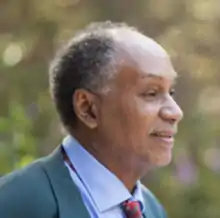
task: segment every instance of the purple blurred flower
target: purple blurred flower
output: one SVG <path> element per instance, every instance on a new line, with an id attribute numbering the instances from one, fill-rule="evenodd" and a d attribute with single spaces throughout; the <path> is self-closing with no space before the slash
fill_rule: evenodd
<path id="1" fill-rule="evenodd" d="M 182 183 L 186 185 L 190 185 L 195 183 L 197 180 L 197 175 L 198 173 L 195 165 L 189 157 L 188 155 L 182 154 L 178 159 L 176 163 L 176 176 L 178 180 Z"/>

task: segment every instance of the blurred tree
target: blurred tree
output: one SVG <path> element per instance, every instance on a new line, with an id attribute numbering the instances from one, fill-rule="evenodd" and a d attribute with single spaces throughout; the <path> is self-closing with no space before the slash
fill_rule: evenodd
<path id="1" fill-rule="evenodd" d="M 220 210 L 218 210 L 218 203 L 220 199 L 220 187 L 218 186 L 220 169 L 220 159 L 219 140 L 220 124 L 218 120 L 220 113 L 220 64 L 218 60 L 220 53 L 220 26 L 219 1 L 213 0 L 208 1 L 204 0 L 144 0 L 136 1 L 123 0 L 119 1 L 115 0 L 110 1 L 104 0 L 47 0 L 43 1 L 31 0 L 2 0 L 0 4 L 0 98 L 1 105 L 0 110 L 0 173 L 3 174 L 27 164 L 36 158 L 49 153 L 59 143 L 62 136 L 57 116 L 49 96 L 47 71 L 48 65 L 56 50 L 59 46 L 73 35 L 75 31 L 92 21 L 108 20 L 117 21 L 123 21 L 140 28 L 143 32 L 157 40 L 169 51 L 176 69 L 180 75 L 179 82 L 177 86 L 177 100 L 184 110 L 185 118 L 181 125 L 174 153 L 174 158 L 169 167 L 151 173 L 142 181 L 159 197 L 166 208 L 170 217 L 181 218 L 189 217 L 200 218 L 220 217 Z"/>

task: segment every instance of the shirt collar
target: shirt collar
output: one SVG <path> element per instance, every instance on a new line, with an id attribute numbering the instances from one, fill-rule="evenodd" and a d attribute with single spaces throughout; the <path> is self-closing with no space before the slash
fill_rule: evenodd
<path id="1" fill-rule="evenodd" d="M 77 174 L 80 178 L 81 181 L 87 190 L 91 198 L 96 206 L 100 212 L 102 212 L 120 204 L 128 199 L 132 199 L 139 200 L 144 206 L 144 202 L 142 194 L 141 185 L 139 181 L 137 183 L 133 196 L 132 196 L 128 190 L 120 180 L 103 165 L 99 162 L 85 149 L 80 144 L 76 139 L 71 136 L 67 136 L 63 141 L 63 146 L 69 158 L 77 172 Z"/>

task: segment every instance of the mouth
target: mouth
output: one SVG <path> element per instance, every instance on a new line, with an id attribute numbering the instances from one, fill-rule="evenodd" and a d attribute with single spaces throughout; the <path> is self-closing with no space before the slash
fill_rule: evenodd
<path id="1" fill-rule="evenodd" d="M 161 142 L 168 145 L 172 147 L 174 142 L 174 137 L 176 133 L 177 132 L 171 131 L 155 131 L 151 133 L 150 136 L 157 140 L 159 142 Z"/>

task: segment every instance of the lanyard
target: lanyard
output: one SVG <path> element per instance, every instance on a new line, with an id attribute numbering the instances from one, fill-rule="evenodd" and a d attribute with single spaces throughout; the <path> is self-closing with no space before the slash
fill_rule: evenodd
<path id="1" fill-rule="evenodd" d="M 66 162 L 73 172 L 74 171 L 76 174 L 76 170 L 70 160 L 64 148 L 63 147 L 62 145 L 61 148 L 61 152 L 63 156 L 64 161 Z"/>

